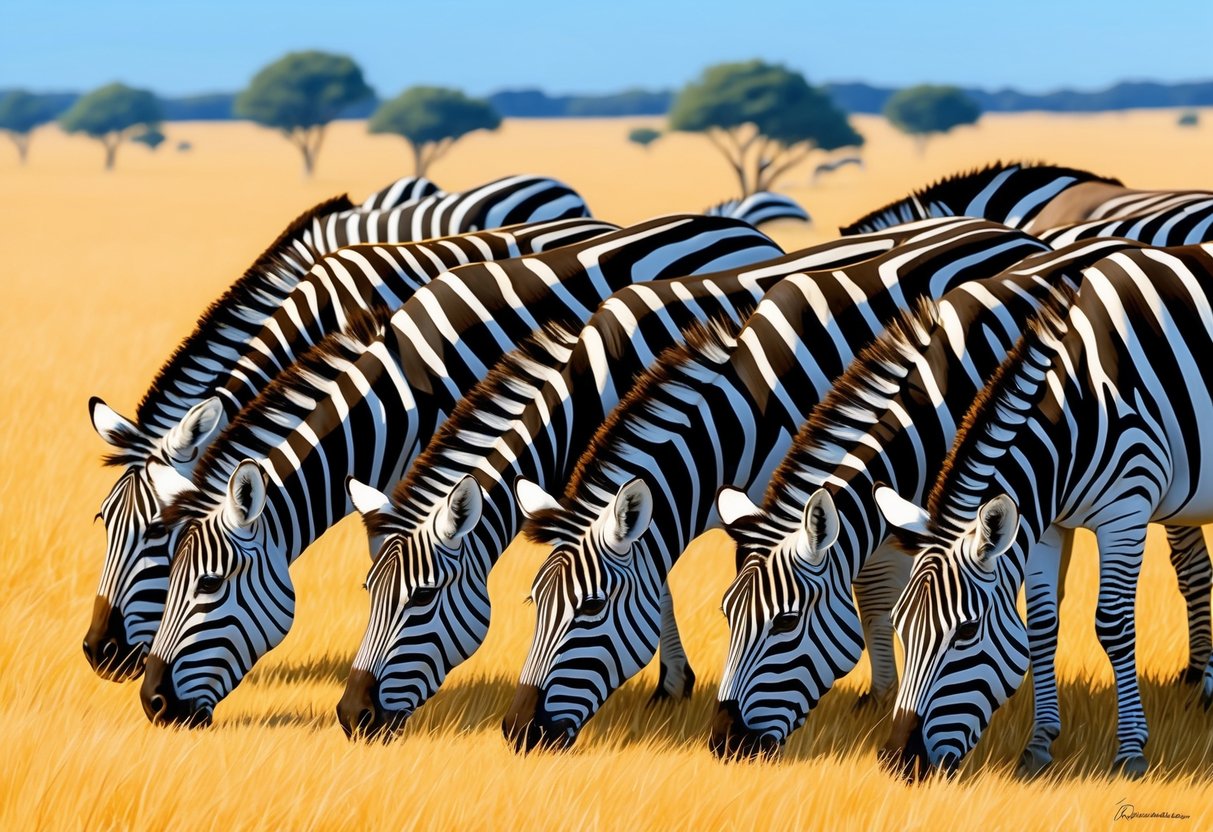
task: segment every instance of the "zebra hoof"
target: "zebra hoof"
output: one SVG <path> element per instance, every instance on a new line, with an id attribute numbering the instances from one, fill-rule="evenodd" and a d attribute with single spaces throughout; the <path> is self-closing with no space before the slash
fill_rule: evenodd
<path id="1" fill-rule="evenodd" d="M 1017 775 L 1022 778 L 1029 779 L 1038 777 L 1050 767 L 1054 758 L 1046 751 L 1040 751 L 1030 748 L 1025 748 L 1021 755 L 1017 768 Z"/>
<path id="2" fill-rule="evenodd" d="M 1189 667 L 1180 672 L 1177 679 L 1177 684 L 1182 685 L 1196 685 L 1202 682 L 1204 674 L 1204 668 Z"/>
<path id="3" fill-rule="evenodd" d="M 1148 771 L 1149 765 L 1147 760 L 1143 754 L 1133 754 L 1115 761 L 1112 768 L 1113 775 L 1121 775 L 1129 779 L 1140 779 Z"/>
<path id="4" fill-rule="evenodd" d="M 874 711 L 880 713 L 888 712 L 891 708 L 894 697 L 894 693 L 890 692 L 882 694 L 869 691 L 860 695 L 852 707 L 852 712 L 859 712 Z"/>
<path id="5" fill-rule="evenodd" d="M 663 663 L 660 670 L 660 675 L 656 689 L 647 702 L 651 706 L 669 701 L 688 701 L 692 695 L 696 676 L 689 665 L 685 665 L 679 672 L 673 672 Z"/>

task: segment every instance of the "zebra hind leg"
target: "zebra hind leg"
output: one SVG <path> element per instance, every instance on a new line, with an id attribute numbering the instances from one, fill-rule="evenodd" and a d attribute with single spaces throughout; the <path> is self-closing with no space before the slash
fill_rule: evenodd
<path id="1" fill-rule="evenodd" d="M 659 646 L 659 662 L 660 668 L 658 684 L 649 701 L 650 705 L 667 701 L 685 701 L 690 699 L 694 687 L 695 675 L 690 665 L 682 644 L 675 617 L 672 597 L 668 585 L 663 590 L 661 602 L 661 630 Z"/>
<path id="2" fill-rule="evenodd" d="M 1171 552 L 1171 561 L 1177 576 L 1179 589 L 1186 602 L 1189 634 L 1189 663 L 1179 676 L 1180 684 L 1200 685 L 1202 702 L 1207 710 L 1213 703 L 1213 631 L 1210 613 L 1210 590 L 1213 585 L 1213 565 L 1200 527 L 1179 527 L 1167 526 L 1166 530 Z"/>
<path id="3" fill-rule="evenodd" d="M 1059 624 L 1059 610 L 1071 556 L 1074 536 L 1073 530 L 1052 526 L 1045 533 L 1029 559 L 1025 580 L 1025 590 L 1033 696 L 1034 721 L 1031 737 L 1018 762 L 1017 773 L 1022 777 L 1036 777 L 1053 763 L 1052 746 L 1062 730 L 1055 670 L 1055 662 Z"/>

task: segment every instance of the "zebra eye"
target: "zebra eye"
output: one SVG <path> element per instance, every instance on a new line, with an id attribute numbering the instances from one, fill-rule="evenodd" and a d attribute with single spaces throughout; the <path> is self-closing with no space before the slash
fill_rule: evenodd
<path id="1" fill-rule="evenodd" d="M 975 620 L 961 624 L 956 630 L 955 635 L 955 641 L 970 641 L 977 637 L 979 630 L 979 622 Z"/>
<path id="2" fill-rule="evenodd" d="M 777 634 L 788 633 L 795 629 L 800 620 L 800 614 L 796 612 L 790 612 L 777 615 L 773 620 L 771 626 L 771 632 Z"/>
<path id="3" fill-rule="evenodd" d="M 216 593 L 222 588 L 223 582 L 223 577 L 219 575 L 211 574 L 200 576 L 197 583 L 197 593 L 207 595 Z"/>
<path id="4" fill-rule="evenodd" d="M 605 609 L 607 602 L 606 598 L 587 598 L 581 605 L 576 612 L 580 617 L 587 618 L 594 618 L 602 614 Z"/>
<path id="5" fill-rule="evenodd" d="M 410 605 L 420 607 L 428 606 L 437 597 L 438 588 L 431 586 L 423 586 L 414 590 L 410 598 Z"/>

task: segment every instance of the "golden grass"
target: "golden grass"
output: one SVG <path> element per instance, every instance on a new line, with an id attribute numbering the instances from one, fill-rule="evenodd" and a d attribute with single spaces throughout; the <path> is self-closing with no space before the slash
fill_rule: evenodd
<path id="1" fill-rule="evenodd" d="M 403 740 L 389 746 L 352 746 L 336 726 L 333 710 L 365 619 L 363 533 L 356 522 L 343 522 L 296 566 L 299 605 L 297 629 L 219 709 L 213 729 L 195 733 L 152 729 L 139 711 L 135 689 L 95 679 L 79 652 L 103 551 L 103 533 L 90 522 L 114 475 L 97 465 L 102 446 L 87 423 L 84 402 L 95 393 L 129 414 L 153 373 L 204 304 L 222 290 L 297 211 L 346 188 L 357 198 L 403 172 L 408 154 L 398 140 L 367 137 L 357 123 L 334 127 L 313 181 L 302 181 L 294 152 L 274 134 L 245 125 L 170 124 L 169 143 L 154 155 L 139 147 L 122 148 L 116 172 L 103 174 L 99 146 L 45 129 L 36 138 L 25 170 L 2 148 L 4 289 L 0 513 L 0 586 L 5 594 L 0 629 L 0 829 L 475 828 L 763 828 L 898 829 L 1108 828 L 1122 799 L 1145 811 L 1183 812 L 1190 821 L 1157 821 L 1158 828 L 1198 828 L 1213 823 L 1213 718 L 1168 681 L 1185 661 L 1184 619 L 1160 535 L 1152 534 L 1140 597 L 1140 642 L 1154 771 L 1142 783 L 1108 779 L 1115 711 L 1107 663 L 1092 634 L 1093 548 L 1085 536 L 1064 607 L 1060 672 L 1066 723 L 1055 776 L 1023 784 L 1010 773 L 1031 721 L 1028 696 L 1018 696 L 999 718 L 958 782 L 907 787 L 881 774 L 872 754 L 885 729 L 875 713 L 850 711 L 868 676 L 863 665 L 828 698 L 776 764 L 719 765 L 707 752 L 703 737 L 726 640 L 718 599 L 730 575 L 730 554 L 718 534 L 704 537 L 678 567 L 672 580 L 700 690 L 688 706 L 643 707 L 657 674 L 652 667 L 609 702 L 570 754 L 515 757 L 500 738 L 498 724 L 530 636 L 533 612 L 520 604 L 541 552 L 516 544 L 492 578 L 496 618 L 487 644 L 416 717 Z M 1172 112 L 1062 117 L 994 117 L 933 144 L 922 157 L 877 119 L 858 120 L 870 140 L 867 171 L 847 170 L 809 189 L 807 168 L 791 175 L 788 189 L 819 220 L 816 229 L 778 228 L 774 234 L 787 247 L 830 238 L 834 227 L 940 174 L 1000 157 L 1044 158 L 1116 175 L 1139 187 L 1213 187 L 1209 126 L 1179 131 Z M 731 195 L 733 183 L 706 143 L 693 137 L 667 137 L 647 152 L 623 142 L 628 129 L 646 120 L 507 123 L 498 135 L 470 137 L 432 174 L 452 190 L 507 172 L 535 171 L 563 178 L 583 192 L 599 216 L 620 222 L 706 205 Z M 192 154 L 173 152 L 180 138 L 194 142 Z"/>

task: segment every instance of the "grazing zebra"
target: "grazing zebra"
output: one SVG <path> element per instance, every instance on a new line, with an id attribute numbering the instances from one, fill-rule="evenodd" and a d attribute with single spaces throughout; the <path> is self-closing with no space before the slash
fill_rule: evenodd
<path id="1" fill-rule="evenodd" d="M 299 356 L 328 335 L 341 329 L 355 311 L 373 308 L 396 310 L 422 285 L 450 269 L 467 263 L 506 259 L 577 243 L 618 228 L 592 219 L 571 219 L 512 226 L 508 229 L 477 232 L 400 245 L 369 244 L 345 247 L 320 259 L 257 332 L 249 338 L 226 378 L 216 374 L 209 384 L 200 381 L 196 395 L 209 394 L 183 414 L 177 424 L 166 433 L 167 441 L 143 461 L 151 486 L 149 503 L 120 526 L 127 539 L 107 551 L 96 606 L 105 616 L 94 615 L 84 643 L 93 668 L 108 678 L 126 677 L 139 672 L 159 619 L 169 555 L 167 540 L 158 528 L 157 517 L 165 502 L 156 492 L 157 471 L 167 465 L 188 477 L 204 451 L 226 424 Z M 124 657 L 116 668 L 106 656 Z"/>
<path id="2" fill-rule="evenodd" d="M 458 401 L 520 340 L 549 321 L 585 322 L 604 298 L 625 285 L 673 276 L 725 269 L 783 254 L 772 241 L 746 224 L 723 218 L 687 216 L 659 218 L 572 246 L 512 260 L 464 265 L 420 288 L 385 324 L 364 328 L 360 337 L 330 337 L 278 378 L 232 422 L 199 462 L 192 485 L 181 476 L 163 519 L 175 546 L 164 614 L 147 662 L 140 699 L 152 721 L 204 721 L 259 657 L 283 639 L 293 616 L 293 594 L 288 567 L 318 536 L 352 509 L 344 484 L 349 475 L 380 489 L 391 488 Z"/>
<path id="3" fill-rule="evenodd" d="M 442 193 L 435 183 L 424 177 L 406 176 L 371 194 L 358 206 L 358 210 L 366 212 L 386 210 L 423 199 L 432 195 Z"/>
<path id="4" fill-rule="evenodd" d="M 740 326 L 763 292 L 788 275 L 807 269 L 841 268 L 885 251 L 916 232 L 904 225 L 890 232 L 847 238 L 744 269 L 625 287 L 608 298 L 581 331 L 567 364 L 558 371 L 532 356 L 529 344 L 510 355 L 463 399 L 390 497 L 354 480 L 349 485 L 352 502 L 363 513 L 377 556 L 366 584 L 371 598 L 370 620 L 337 713 L 347 734 L 393 734 L 436 691 L 450 670 L 468 658 L 481 644 L 489 624 L 488 574 L 521 526 L 522 516 L 511 486 L 520 476 L 544 486 L 563 480 L 597 428 L 660 350 L 684 340 L 683 327 L 727 317 Z M 675 630 L 662 636 L 662 673 L 654 699 L 688 696 L 694 679 Z M 450 515 L 451 506 L 463 504 L 477 487 L 481 489 L 457 535 L 438 544 L 435 531 Z M 453 556 L 462 566 L 455 572 L 444 567 Z M 662 620 L 673 626 L 672 606 Z"/>
<path id="5" fill-rule="evenodd" d="M 1000 162 L 968 173 L 950 176 L 877 210 L 840 229 L 840 234 L 849 235 L 882 229 L 898 224 L 931 217 L 958 216 L 981 217 L 1016 228 L 1032 229 L 1032 220 L 1068 189 L 1080 187 L 1086 192 L 1095 191 L 1102 195 L 1127 192 L 1119 180 L 1100 177 L 1085 171 L 1055 166 Z M 1055 214 L 1051 226 L 1085 219 L 1087 214 L 1072 212 L 1065 215 Z"/>
<path id="6" fill-rule="evenodd" d="M 835 681 L 853 668 L 865 643 L 870 651 L 874 696 L 882 700 L 895 692 L 896 676 L 889 611 L 908 579 L 909 560 L 885 540 L 888 531 L 872 496 L 874 483 L 883 482 L 916 499 L 933 482 L 962 417 L 1042 304 L 1063 302 L 1081 279 L 1081 268 L 1134 243 L 1099 239 L 1034 256 L 1001 275 L 965 284 L 893 325 L 855 360 L 800 430 L 789 453 L 774 474 L 760 509 L 741 490 L 721 489 L 716 508 L 737 546 L 741 569 L 725 593 L 722 607 L 730 626 L 730 642 L 709 746 L 720 756 L 753 755 L 778 749 Z M 1201 535 L 1170 528 L 1174 561 L 1189 607 L 1191 673 L 1202 674 L 1209 659 L 1209 556 Z"/>
<path id="7" fill-rule="evenodd" d="M 823 174 L 831 173 L 848 166 L 854 166 L 862 170 L 864 169 L 864 163 L 862 157 L 858 156 L 846 156 L 836 159 L 828 160 L 817 165 L 810 179 L 810 185 L 815 185 Z"/>
<path id="8" fill-rule="evenodd" d="M 1131 192 L 1126 196 L 1110 199 L 1092 214 L 1092 219 L 1052 228 L 1042 228 L 1037 235 L 1057 248 L 1077 240 L 1099 237 L 1122 237 L 1137 240 L 1155 246 L 1171 246 L 1202 243 L 1213 240 L 1213 192 L 1192 191 L 1188 192 Z"/>
<path id="9" fill-rule="evenodd" d="M 1149 767 L 1143 750 L 1149 736 L 1136 676 L 1135 598 L 1148 521 L 1197 526 L 1213 518 L 1213 493 L 1204 461 L 1211 451 L 1205 428 L 1213 417 L 1213 387 L 1201 367 L 1213 348 L 1213 245 L 1116 252 L 1089 268 L 1068 315 L 1042 315 L 1021 341 L 965 417 L 924 509 L 884 487 L 876 497 L 888 523 L 898 527 L 914 560 L 907 590 L 893 609 L 893 621 L 906 649 L 905 677 L 897 697 L 889 742 L 882 753 L 886 764 L 912 778 L 935 768 L 953 771 L 977 741 L 993 713 L 1018 687 L 1028 667 L 1028 634 L 1016 608 L 1016 595 L 1024 581 L 1029 599 L 1055 585 L 1064 535 L 1079 526 L 1095 531 L 1101 565 L 1095 631 L 1111 662 L 1116 683 L 1118 748 L 1112 770 L 1139 777 Z M 1034 730 L 1046 754 L 1060 722 Z M 1056 621 L 1056 592 L 1033 605 Z M 1207 705 L 1213 695 L 1213 674 L 1206 674 L 1202 691 Z M 1052 668 L 1052 655 L 1033 659 L 1033 668 Z"/>
<path id="10" fill-rule="evenodd" d="M 138 674 L 163 602 L 154 592 L 149 596 L 124 565 L 138 564 L 149 550 L 156 553 L 145 562 L 149 571 L 165 570 L 169 544 L 155 518 L 164 501 L 157 494 L 148 469 L 153 458 L 185 472 L 198 455 L 198 444 L 213 434 L 223 413 L 204 403 L 228 379 L 237 362 L 319 258 L 339 243 L 334 226 L 340 226 L 342 242 L 353 229 L 346 220 L 355 215 L 363 222 L 390 217 L 366 230 L 382 242 L 406 242 L 418 227 L 411 221 L 413 206 L 398 207 L 387 213 L 359 214 L 345 198 L 325 202 L 298 218 L 229 291 L 205 312 L 194 331 L 162 367 L 139 406 L 134 421 L 121 416 L 95 396 L 88 404 L 94 428 L 114 450 L 105 461 L 124 469 L 99 512 L 106 526 L 107 545 L 104 569 L 84 647 L 86 658 L 102 678 L 124 680 Z M 424 210 L 427 228 L 440 220 L 452 235 L 468 231 L 467 225 L 490 223 L 513 224 L 585 215 L 585 202 L 560 182 L 534 177 L 515 177 L 441 199 L 448 210 L 439 217 L 426 199 L 413 205 Z M 338 276 L 346 278 L 349 266 L 336 266 Z M 153 579 L 162 585 L 166 574 Z"/>
<path id="11" fill-rule="evenodd" d="M 502 727 L 517 748 L 569 743 L 611 692 L 643 667 L 655 652 L 667 572 L 691 539 L 714 525 L 713 496 L 721 484 L 759 480 L 782 457 L 800 423 L 854 356 L 894 315 L 922 296 L 937 297 L 958 283 L 996 273 L 1045 247 L 1025 234 L 982 220 L 951 218 L 921 222 L 919 238 L 854 266 L 788 277 L 766 294 L 735 342 L 717 332 L 700 350 L 672 349 L 641 380 L 590 441 L 559 502 L 532 482 L 519 491 L 530 539 L 553 547 L 534 582 L 537 628 L 513 704 Z"/>
<path id="12" fill-rule="evenodd" d="M 812 223 L 811 218 L 807 211 L 790 197 L 766 191 L 762 191 L 741 199 L 730 200 L 708 207 L 703 213 L 710 216 L 724 216 L 742 220 L 756 226 L 776 220 L 789 219 Z"/>

